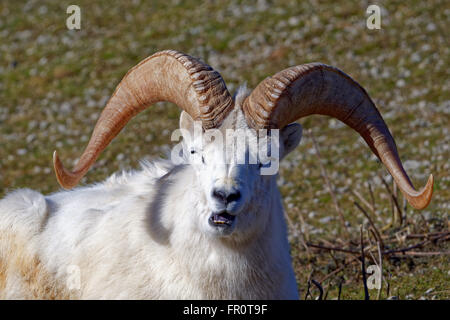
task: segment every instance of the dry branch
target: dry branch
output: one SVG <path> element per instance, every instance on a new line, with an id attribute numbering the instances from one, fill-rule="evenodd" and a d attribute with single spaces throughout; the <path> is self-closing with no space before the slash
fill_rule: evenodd
<path id="1" fill-rule="evenodd" d="M 374 223 L 369 214 L 356 202 L 354 202 L 354 204 L 365 216 L 367 218 L 375 233 L 375 235 L 377 239 L 381 244 L 381 245 L 384 249 L 384 243 L 380 233 Z"/>
<path id="2" fill-rule="evenodd" d="M 388 184 L 381 174 L 379 174 L 379 178 L 380 178 L 387 191 L 390 196 L 390 197 L 398 211 L 397 212 L 399 213 L 398 216 L 393 208 L 393 216 L 396 221 L 398 217 L 398 219 L 401 226 L 403 223 L 403 218 L 401 212 L 402 212 L 398 202 L 397 198 L 393 192 L 391 190 Z"/>
<path id="3" fill-rule="evenodd" d="M 363 232 L 363 227 L 361 224 L 360 229 L 360 236 L 361 256 L 361 262 L 362 278 L 364 287 L 365 299 L 366 300 L 370 300 L 369 292 L 368 290 L 367 283 L 367 279 L 365 267 L 365 255 L 364 251 Z"/>

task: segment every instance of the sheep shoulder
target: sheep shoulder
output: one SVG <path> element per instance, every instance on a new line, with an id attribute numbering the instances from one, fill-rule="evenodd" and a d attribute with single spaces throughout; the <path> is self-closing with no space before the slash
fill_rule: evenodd
<path id="1" fill-rule="evenodd" d="M 84 244 L 95 244 L 98 248 L 107 241 L 99 239 L 102 232 L 99 224 L 117 211 L 112 209 L 132 198 L 148 193 L 153 181 L 166 173 L 170 170 L 168 162 L 162 161 L 143 162 L 141 171 L 121 172 L 113 175 L 102 183 L 76 189 L 72 191 L 60 191 L 48 196 L 29 189 L 21 189 L 13 191 L 0 200 L 0 299 L 13 299 L 18 298 L 33 299 L 55 299 L 78 298 L 80 292 L 68 290 L 67 283 L 70 267 L 88 260 L 80 258 L 81 254 L 78 249 Z M 114 230 L 122 227 L 118 225 Z"/>
<path id="2" fill-rule="evenodd" d="M 56 282 L 43 266 L 38 253 L 39 249 L 39 237 L 46 224 L 49 214 L 49 204 L 43 195 L 30 189 L 19 189 L 7 195 L 4 199 L 0 200 L 0 299 L 27 298 L 25 299 L 40 298 L 52 299 L 57 298 L 63 299 L 69 297 L 63 286 Z"/>

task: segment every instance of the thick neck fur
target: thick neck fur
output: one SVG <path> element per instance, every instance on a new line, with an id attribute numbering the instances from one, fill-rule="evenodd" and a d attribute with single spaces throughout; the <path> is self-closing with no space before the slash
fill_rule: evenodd
<path id="1" fill-rule="evenodd" d="M 286 228 L 276 185 L 272 186 L 274 190 L 267 190 L 267 200 L 264 206 L 251 207 L 246 210 L 269 210 L 270 212 L 264 228 L 244 237 L 233 235 L 226 237 L 210 236 L 198 228 L 198 219 L 207 218 L 210 214 L 194 172 L 189 166 L 179 166 L 157 181 L 160 192 L 153 201 L 149 215 L 149 234 L 153 240 L 166 247 L 168 253 L 167 257 L 175 263 L 174 270 L 180 270 L 178 281 L 187 281 L 185 288 L 197 288 L 194 298 L 262 299 L 295 297 L 296 292 L 295 283 L 292 289 L 292 272 L 286 233 Z M 184 297 L 186 292 L 172 292 L 173 296 Z M 188 191 L 183 181 L 192 181 Z M 241 214 L 257 214 L 261 212 L 245 212 Z M 192 212 L 198 213 L 194 219 Z M 177 290 L 183 287 L 178 284 Z"/>

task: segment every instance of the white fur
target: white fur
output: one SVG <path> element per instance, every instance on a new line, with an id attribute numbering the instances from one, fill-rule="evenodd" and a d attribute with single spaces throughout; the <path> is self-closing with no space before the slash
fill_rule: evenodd
<path id="1" fill-rule="evenodd" d="M 275 177 L 260 177 L 249 168 L 233 166 L 212 169 L 211 158 L 205 170 L 189 164 L 175 166 L 166 160 L 142 164 L 142 170 L 114 175 L 102 183 L 44 196 L 28 189 L 17 190 L 0 201 L 0 254 L 0 298 L 147 299 L 298 299 L 298 294 L 290 257 L 281 198 L 276 185 Z M 236 210 L 236 227 L 231 235 L 224 236 L 214 231 L 207 221 L 215 205 L 209 197 L 211 187 L 218 175 L 242 189 L 243 198 Z M 237 107 L 228 117 L 223 126 L 247 127 L 239 106 L 243 93 L 235 98 Z M 80 268 L 80 288 L 73 288 L 73 268 Z M 206 158 L 212 154 L 204 150 Z M 30 270 L 29 265 L 37 266 Z"/>

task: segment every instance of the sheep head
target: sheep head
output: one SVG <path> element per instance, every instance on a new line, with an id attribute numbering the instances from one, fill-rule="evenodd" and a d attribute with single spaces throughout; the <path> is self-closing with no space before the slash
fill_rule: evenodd
<path id="1" fill-rule="evenodd" d="M 249 126 L 242 110 L 242 102 L 247 92 L 240 90 L 234 102 L 235 106 L 218 128 L 206 130 L 186 112 L 182 112 L 180 119 L 180 132 L 175 131 L 173 136 L 176 140 L 182 135 L 182 142 L 173 148 L 171 159 L 176 162 L 190 165 L 194 169 L 196 181 L 193 185 L 196 189 L 191 189 L 196 198 L 205 199 L 201 202 L 206 204 L 206 210 L 197 210 L 191 214 L 196 215 L 197 225 L 203 232 L 217 236 L 230 235 L 233 231 L 233 240 L 246 241 L 265 231 L 270 212 L 282 212 L 281 204 L 276 182 L 279 161 L 299 144 L 302 134 L 302 128 L 300 124 L 294 123 L 286 126 L 280 130 L 255 130 Z"/>
<path id="2" fill-rule="evenodd" d="M 301 128 L 298 124 L 288 125 L 300 118 L 313 114 L 327 115 L 341 120 L 360 134 L 374 153 L 385 165 L 409 203 L 416 209 L 423 209 L 430 203 L 433 189 L 433 175 L 429 177 L 427 184 L 421 191 L 416 191 L 402 166 L 393 137 L 376 107 L 364 89 L 346 74 L 336 68 L 322 64 L 314 63 L 288 68 L 261 82 L 242 102 L 236 103 L 229 93 L 220 75 L 206 64 L 187 55 L 174 51 L 163 51 L 150 56 L 129 71 L 120 83 L 100 116 L 87 147 L 73 171 L 65 170 L 55 150 L 54 165 L 57 178 L 63 188 L 72 188 L 83 177 L 100 154 L 131 118 L 155 102 L 168 101 L 175 103 L 185 111 L 181 117 L 181 128 L 189 131 L 194 121 L 199 121 L 203 131 L 234 129 L 280 129 L 280 158 L 296 147 L 301 138 Z M 212 213 L 212 223 L 218 225 L 232 225 L 233 217 L 250 205 L 260 185 L 273 184 L 274 176 L 260 177 L 261 161 L 254 163 L 237 163 L 227 159 L 222 163 L 217 159 L 226 158 L 229 142 L 219 146 L 210 140 L 202 141 L 203 147 L 199 149 L 195 140 L 185 146 L 185 152 L 189 153 L 190 161 L 204 158 L 195 166 L 202 179 L 203 189 Z M 250 140 L 258 141 L 258 136 L 250 134 Z M 248 145 L 243 153 L 252 154 Z"/>

